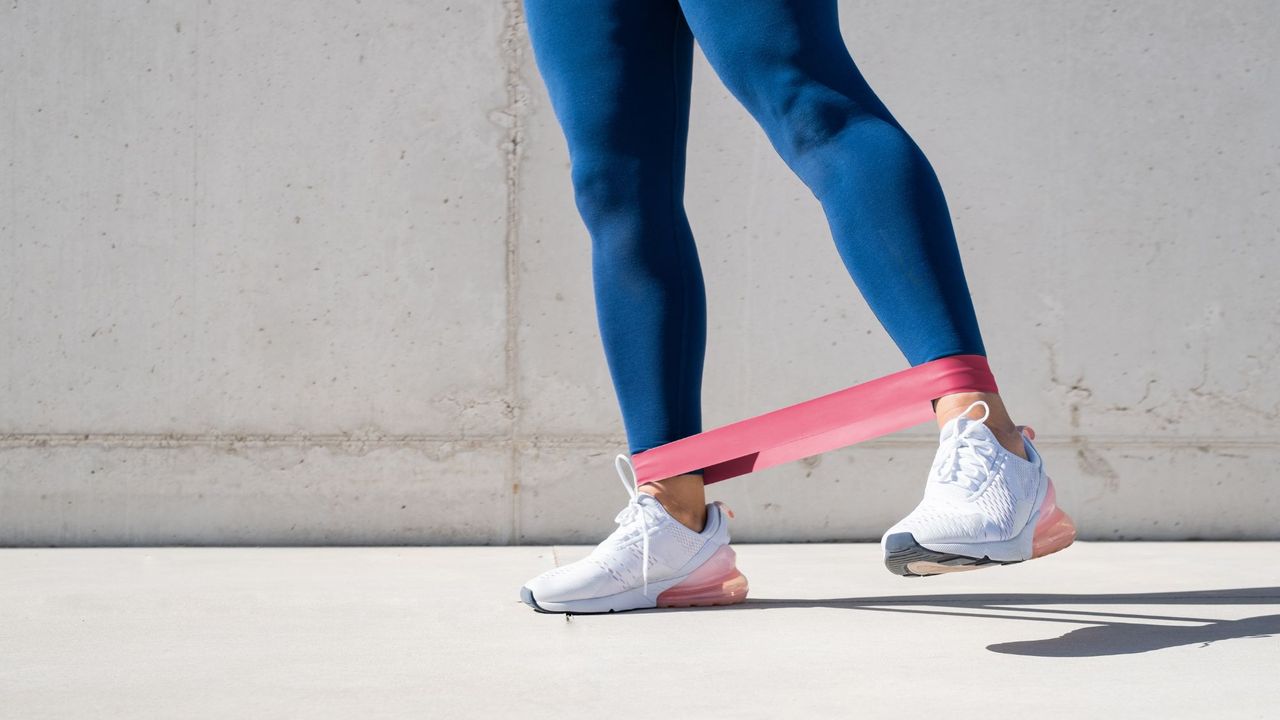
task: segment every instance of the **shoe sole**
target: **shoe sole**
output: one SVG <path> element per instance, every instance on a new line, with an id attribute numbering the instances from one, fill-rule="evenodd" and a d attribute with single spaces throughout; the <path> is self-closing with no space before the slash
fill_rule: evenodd
<path id="1" fill-rule="evenodd" d="M 1018 563 L 1055 553 L 1071 545 L 1076 537 L 1076 529 L 1070 518 L 1056 503 L 1056 493 L 1051 480 L 1047 480 L 1046 495 L 1039 509 L 1032 516 L 1020 536 L 1010 541 L 989 543 L 959 544 L 948 544 L 944 547 L 931 548 L 921 545 L 910 532 L 895 533 L 885 538 L 885 565 L 892 573 L 906 577 L 923 577 Z M 1018 546 L 1027 547 L 1025 535 L 1029 530 L 1032 535 L 1029 549 L 1017 550 Z"/>
<path id="2" fill-rule="evenodd" d="M 521 600 L 538 612 L 552 614 L 607 614 L 642 609 L 723 606 L 745 602 L 749 589 L 747 578 L 736 568 L 736 554 L 732 547 L 725 545 L 716 550 L 711 557 L 687 575 L 658 583 L 650 583 L 650 593 L 654 588 L 666 586 L 654 597 L 647 595 L 640 589 L 629 590 L 612 596 L 560 602 L 539 602 L 528 587 L 522 587 L 520 593 Z"/>

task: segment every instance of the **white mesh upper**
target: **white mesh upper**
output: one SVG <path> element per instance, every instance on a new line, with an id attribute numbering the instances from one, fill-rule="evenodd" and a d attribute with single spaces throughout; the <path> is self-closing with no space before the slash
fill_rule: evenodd
<path id="1" fill-rule="evenodd" d="M 886 536 L 900 532 L 911 532 L 918 543 L 967 543 L 1011 540 L 1023 530 L 1035 508 L 1036 495 L 1044 480 L 1043 463 L 1029 440 L 1025 440 L 1030 461 L 1024 460 L 1003 447 L 983 422 L 961 416 L 947 423 L 940 432 L 938 449 L 926 486 L 924 497 L 913 511 L 886 532 Z"/>
<path id="2" fill-rule="evenodd" d="M 707 522 L 703 533 L 695 532 L 671 517 L 657 500 L 648 494 L 641 493 L 631 504 L 639 506 L 629 519 L 624 518 L 626 510 L 618 516 L 626 520 L 583 559 L 545 572 L 525 584 L 539 601 L 560 602 L 607 596 L 642 587 L 644 582 L 642 568 L 643 548 L 639 513 L 644 512 L 650 538 L 648 582 L 652 584 L 672 577 L 680 570 L 708 543 L 725 546 L 729 541 L 727 525 L 715 503 L 707 506 Z"/>

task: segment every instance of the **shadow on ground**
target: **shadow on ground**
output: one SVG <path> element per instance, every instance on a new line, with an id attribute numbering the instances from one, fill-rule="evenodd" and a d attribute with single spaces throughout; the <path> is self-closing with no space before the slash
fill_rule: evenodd
<path id="1" fill-rule="evenodd" d="M 866 611 L 925 614 L 1089 625 L 1050 639 L 991 644 L 986 648 L 995 653 L 1044 657 L 1086 657 L 1133 654 L 1186 645 L 1202 645 L 1233 638 L 1262 638 L 1280 634 L 1280 613 L 1230 620 L 1212 618 L 1043 607 L 1047 606 L 1168 605 L 1180 606 L 1251 605 L 1280 605 L 1280 586 L 1199 591 L 1121 594 L 981 594 L 913 595 L 822 599 L 750 599 L 743 604 L 718 608 L 704 608 L 697 611 L 762 610 L 785 608 L 837 608 Z"/>

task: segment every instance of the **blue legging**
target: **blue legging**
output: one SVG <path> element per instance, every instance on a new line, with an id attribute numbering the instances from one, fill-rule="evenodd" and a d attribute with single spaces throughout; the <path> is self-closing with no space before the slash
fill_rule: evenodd
<path id="1" fill-rule="evenodd" d="M 701 432 L 700 392 L 706 340 L 705 292 L 697 251 L 683 204 L 693 39 L 697 41 L 720 79 L 760 124 L 777 152 L 820 201 L 842 260 L 874 313 L 912 366 L 944 356 L 985 353 L 942 190 L 926 157 L 871 90 L 849 55 L 839 30 L 836 0 L 524 0 L 536 62 L 567 140 L 576 203 L 592 239 L 592 265 L 598 322 L 632 454 Z"/>

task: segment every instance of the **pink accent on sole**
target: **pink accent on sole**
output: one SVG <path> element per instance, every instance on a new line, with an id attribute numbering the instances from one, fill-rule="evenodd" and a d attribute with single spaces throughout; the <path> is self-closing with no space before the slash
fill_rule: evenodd
<path id="1" fill-rule="evenodd" d="M 1034 533 L 1032 559 L 1055 553 L 1071 545 L 1076 537 L 1076 529 L 1072 520 L 1056 503 L 1056 492 L 1051 478 L 1049 478 L 1046 496 L 1040 508 L 1039 518 Z M 1036 432 L 1029 426 L 1017 426 L 1018 430 L 1029 439 L 1034 440 Z"/>
<path id="2" fill-rule="evenodd" d="M 1048 490 L 1044 501 L 1040 509 L 1040 515 L 1034 533 L 1032 559 L 1058 552 L 1072 544 L 1076 536 L 1076 529 L 1071 519 L 1056 503 L 1056 494 L 1051 478 L 1048 482 Z"/>
<path id="3" fill-rule="evenodd" d="M 736 568 L 736 553 L 729 545 L 722 547 L 683 581 L 661 593 L 657 599 L 657 607 L 692 607 L 729 605 L 744 602 L 748 592 L 748 579 Z"/>
<path id="4" fill-rule="evenodd" d="M 704 483 L 708 484 L 886 435 L 936 419 L 931 400 L 957 392 L 998 392 L 997 387 L 986 358 L 978 355 L 960 355 L 941 358 L 820 397 L 694 435 L 633 455 L 636 481 L 641 484 L 703 469 Z"/>

